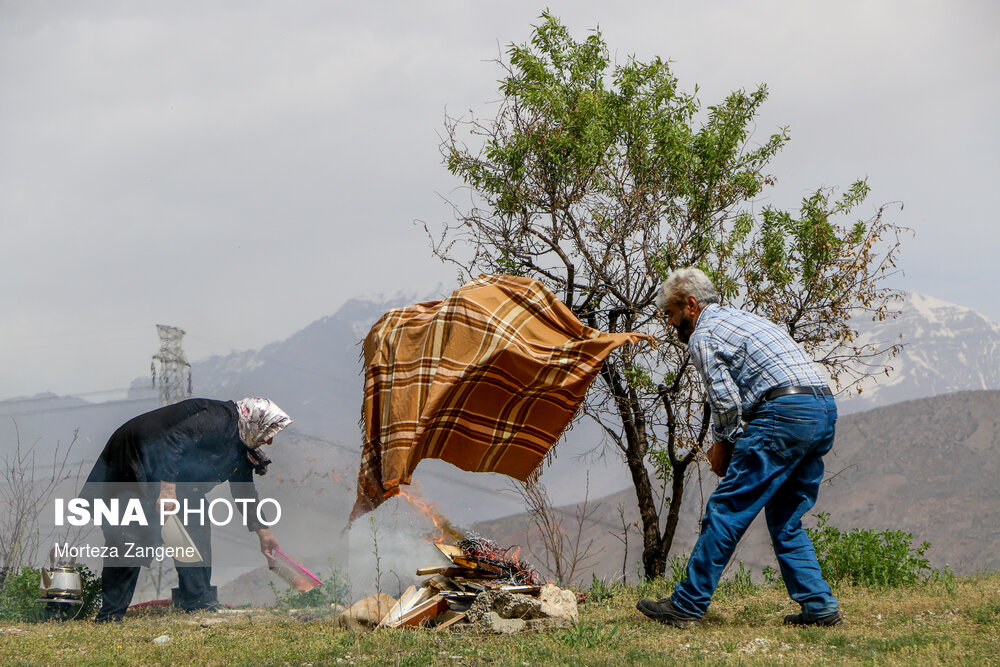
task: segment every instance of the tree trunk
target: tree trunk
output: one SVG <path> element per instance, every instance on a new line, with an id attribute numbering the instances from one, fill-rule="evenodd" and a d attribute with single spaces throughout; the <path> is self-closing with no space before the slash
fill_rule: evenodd
<path id="1" fill-rule="evenodd" d="M 690 462 L 686 460 L 682 460 L 672 464 L 672 492 L 669 510 L 660 545 L 660 561 L 665 565 L 671 548 L 679 517 L 679 513 L 682 502 L 686 469 Z"/>

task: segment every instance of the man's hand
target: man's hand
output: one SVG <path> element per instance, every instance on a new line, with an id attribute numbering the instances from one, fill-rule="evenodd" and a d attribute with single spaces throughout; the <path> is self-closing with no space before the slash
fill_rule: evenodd
<path id="1" fill-rule="evenodd" d="M 733 443 L 725 441 L 717 441 L 712 444 L 706 455 L 710 465 L 711 471 L 721 478 L 725 476 L 732 456 L 734 447 Z"/>
<path id="2" fill-rule="evenodd" d="M 176 503 L 177 499 L 176 490 L 176 484 L 172 482 L 162 481 L 160 483 L 160 492 L 158 497 L 156 506 L 160 516 L 163 516 L 163 511 L 162 506 L 164 500 L 172 500 Z"/>
<path id="3" fill-rule="evenodd" d="M 275 558 L 273 553 L 273 549 L 281 549 L 278 541 L 269 528 L 261 528 L 256 530 L 260 543 L 261 552 L 265 555 L 270 566 L 274 562 Z"/>

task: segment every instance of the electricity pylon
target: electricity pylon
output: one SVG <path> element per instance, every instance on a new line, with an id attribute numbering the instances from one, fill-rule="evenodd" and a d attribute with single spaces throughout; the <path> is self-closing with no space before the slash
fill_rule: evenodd
<path id="1" fill-rule="evenodd" d="M 158 385 L 159 401 L 161 405 L 171 404 L 190 397 L 192 393 L 191 367 L 185 357 L 181 342 L 185 332 L 178 328 L 160 324 L 156 325 L 161 344 L 159 351 L 153 355 L 151 365 L 151 373 L 154 388 Z M 159 362 L 159 375 L 157 371 L 157 362 Z"/>

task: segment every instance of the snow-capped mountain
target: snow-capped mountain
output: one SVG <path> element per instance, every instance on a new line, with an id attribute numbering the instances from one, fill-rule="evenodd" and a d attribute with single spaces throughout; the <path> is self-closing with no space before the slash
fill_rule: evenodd
<path id="1" fill-rule="evenodd" d="M 288 411 L 296 421 L 272 451 L 273 472 L 260 481 L 262 492 L 278 497 L 290 508 L 289 525 L 283 534 L 306 555 L 310 532 L 319 529 L 337 538 L 352 502 L 361 446 L 360 417 L 363 386 L 359 343 L 375 321 L 390 308 L 435 298 L 410 294 L 347 301 L 340 309 L 285 339 L 258 349 L 218 356 L 194 363 L 192 372 L 195 395 L 232 400 L 251 395 L 268 396 Z M 839 401 L 842 414 L 855 413 L 904 401 L 963 391 L 1000 389 L 1000 326 L 974 310 L 910 292 L 901 305 L 899 318 L 860 327 L 862 337 L 890 343 L 902 335 L 903 351 L 891 363 L 895 372 L 865 387 L 861 395 Z M 156 407 L 156 398 L 145 375 L 135 381 L 127 399 L 99 404 L 49 395 L 0 402 L 0 414 L 10 433 L 0 430 L 0 443 L 6 446 L 39 444 L 34 450 L 38 462 L 51 461 L 56 442 L 66 446 L 78 428 L 79 439 L 71 461 L 92 461 L 115 428 L 129 418 Z M 463 473 L 441 461 L 423 460 L 414 478 L 418 491 L 457 524 L 467 526 L 475 521 L 517 514 L 523 505 L 500 475 Z M 600 438 L 583 421 L 557 448 L 558 457 L 541 478 L 556 505 L 581 501 L 585 486 L 592 500 L 629 487 L 628 476 L 615 456 L 597 460 L 588 455 Z M 382 517 L 406 514 L 402 501 L 381 507 Z M 926 416 L 937 429 L 947 411 L 933 413 L 928 407 Z M 857 416 L 877 424 L 884 410 Z M 332 546 L 316 544 L 317 553 L 331 554 Z M 911 455 L 918 459 L 927 448 L 914 448 Z M 949 404 L 970 399 L 963 394 Z"/>
<path id="2" fill-rule="evenodd" d="M 948 394 L 959 391 L 1000 389 L 1000 326 L 975 310 L 914 292 L 907 292 L 900 308 L 899 318 L 859 326 L 859 331 L 863 339 L 891 343 L 901 337 L 903 348 L 899 355 L 889 362 L 893 370 L 888 377 L 880 376 L 864 384 L 860 395 L 841 401 L 841 412 L 855 412 L 913 399 Z"/>

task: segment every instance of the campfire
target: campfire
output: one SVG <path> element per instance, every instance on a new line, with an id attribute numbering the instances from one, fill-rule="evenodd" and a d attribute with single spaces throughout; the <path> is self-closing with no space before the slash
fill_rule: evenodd
<path id="1" fill-rule="evenodd" d="M 470 532 L 455 545 L 438 542 L 434 544 L 448 560 L 448 564 L 417 569 L 416 575 L 428 577 L 420 586 L 410 586 L 378 623 L 378 627 L 427 626 L 440 630 L 467 621 L 469 611 L 477 597 L 488 591 L 502 591 L 512 594 L 538 597 L 544 583 L 535 567 L 517 558 L 519 549 L 504 549 L 491 540 Z"/>
<path id="2" fill-rule="evenodd" d="M 463 534 L 440 512 L 435 504 L 414 493 L 398 489 L 396 495 L 433 524 L 433 530 L 425 537 L 446 557 L 447 563 L 416 569 L 416 575 L 426 579 L 406 589 L 397 600 L 381 592 L 361 600 L 342 612 L 336 620 L 336 625 L 347 629 L 421 627 L 441 630 L 448 628 L 475 628 L 480 631 L 505 633 L 565 627 L 578 621 L 578 595 L 545 581 L 534 566 L 520 559 L 520 547 L 503 548 L 495 542 L 472 532 Z"/>

